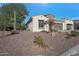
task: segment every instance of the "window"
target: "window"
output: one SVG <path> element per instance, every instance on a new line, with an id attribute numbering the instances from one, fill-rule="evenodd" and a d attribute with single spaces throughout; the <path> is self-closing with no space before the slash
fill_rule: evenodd
<path id="1" fill-rule="evenodd" d="M 71 30 L 72 28 L 72 24 L 67 24 L 67 30 Z"/>
<path id="2" fill-rule="evenodd" d="M 39 20 L 39 28 L 44 28 L 44 20 Z"/>

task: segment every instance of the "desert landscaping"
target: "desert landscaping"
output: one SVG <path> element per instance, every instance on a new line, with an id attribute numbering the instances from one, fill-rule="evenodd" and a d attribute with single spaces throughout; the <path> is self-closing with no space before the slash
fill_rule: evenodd
<path id="1" fill-rule="evenodd" d="M 33 14 L 37 11 L 30 9 L 28 11 L 28 8 L 30 8 L 25 6 L 30 4 L 19 4 L 17 3 L 11 4 L 7 3 L 9 4 L 2 4 L 0 8 L 0 56 L 59 56 L 66 52 L 67 51 L 74 46 L 78 44 L 79 44 L 79 19 L 75 19 L 61 18 L 59 21 L 56 16 L 55 17 L 52 13 L 48 13 L 44 14 L 45 12 L 44 8 L 41 15 L 39 14 L 42 12 L 38 11 L 36 12 L 40 12 L 37 14 L 39 15 Z M 40 8 L 41 5 L 39 4 L 32 4 L 32 6 L 31 5 L 30 3 L 31 8 L 30 6 L 31 9 L 32 7 L 34 5 L 39 5 Z M 51 7 L 53 5 L 52 3 Z M 60 14 L 57 15 L 60 16 Z M 31 12 L 32 11 L 34 12 Z"/>
<path id="2" fill-rule="evenodd" d="M 46 56 L 46 55 L 49 56 L 55 56 L 53 55 L 57 56 L 60 55 L 72 47 L 78 44 L 79 42 L 79 36 L 73 37 L 72 37 L 68 39 L 64 38 L 66 37 L 66 34 L 63 32 L 55 32 L 55 36 L 54 37 L 50 35 L 50 33 L 45 32 L 41 32 L 37 33 L 36 31 L 36 33 L 25 30 L 26 31 L 22 31 L 18 34 L 13 35 L 9 35 L 10 33 L 9 32 L 5 32 L 5 36 L 3 40 L 1 36 L 2 35 L 0 31 L 0 55 L 5 55 L 3 56 L 10 55 L 8 56 L 12 55 L 16 55 L 14 56 L 19 55 L 35 56 L 41 55 Z M 37 44 L 36 46 L 34 42 L 35 36 L 39 36 L 43 38 L 45 43 L 48 45 L 48 48 L 44 49 L 46 48 L 39 47 Z"/>

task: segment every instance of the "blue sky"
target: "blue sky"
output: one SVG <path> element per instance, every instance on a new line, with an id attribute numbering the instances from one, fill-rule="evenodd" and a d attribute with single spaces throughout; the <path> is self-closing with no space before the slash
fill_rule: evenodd
<path id="1" fill-rule="evenodd" d="M 70 19 L 74 19 L 77 18 L 75 19 L 79 18 L 79 3 L 27 3 L 29 4 L 25 4 L 29 12 L 29 16 L 25 18 L 27 19 L 24 21 L 26 21 L 32 16 L 38 15 L 41 14 L 50 14 L 54 15 L 57 19 L 57 20 L 61 20 L 61 18 L 65 17 Z"/>
<path id="2" fill-rule="evenodd" d="M 79 18 L 79 3 L 26 3 L 25 5 L 27 8 L 29 12 L 29 16 L 26 17 L 25 22 L 27 22 L 28 21 L 30 17 L 37 15 L 44 14 L 50 14 L 54 15 L 57 19 L 57 20 L 61 20 L 61 18 L 65 17 L 71 19 Z"/>

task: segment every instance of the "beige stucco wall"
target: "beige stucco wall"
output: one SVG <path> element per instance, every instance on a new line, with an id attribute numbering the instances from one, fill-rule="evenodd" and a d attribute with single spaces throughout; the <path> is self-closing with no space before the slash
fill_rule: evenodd
<path id="1" fill-rule="evenodd" d="M 33 19 L 33 32 L 39 32 L 45 30 L 45 31 L 49 31 L 49 25 L 47 24 L 43 27 L 45 28 L 39 28 L 39 24 L 38 20 L 41 20 L 48 21 L 48 18 L 44 17 L 46 16 L 40 15 L 38 16 L 34 16 Z"/>
<path id="2" fill-rule="evenodd" d="M 74 30 L 74 22 L 70 20 L 64 20 L 63 25 L 63 30 L 67 30 L 67 24 L 72 24 L 72 29 L 70 30 Z"/>

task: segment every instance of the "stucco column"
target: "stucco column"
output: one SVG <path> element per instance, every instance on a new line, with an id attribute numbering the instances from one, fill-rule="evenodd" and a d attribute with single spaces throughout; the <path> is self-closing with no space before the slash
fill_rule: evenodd
<path id="1" fill-rule="evenodd" d="M 72 30 L 74 30 L 74 24 L 72 24 Z"/>
<path id="2" fill-rule="evenodd" d="M 66 28 L 66 23 L 62 23 L 63 25 L 63 30 L 66 30 L 67 26 Z"/>

